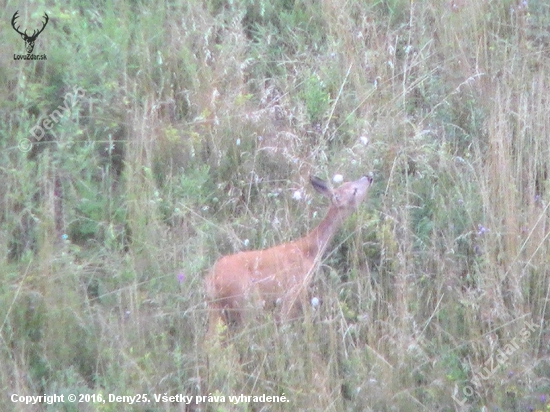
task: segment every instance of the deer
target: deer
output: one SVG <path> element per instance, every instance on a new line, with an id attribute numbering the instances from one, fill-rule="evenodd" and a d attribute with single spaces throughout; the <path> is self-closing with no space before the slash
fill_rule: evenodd
<path id="1" fill-rule="evenodd" d="M 220 323 L 233 327 L 243 324 L 247 314 L 262 309 L 270 308 L 280 310 L 276 317 L 277 321 L 293 320 L 302 308 L 316 267 L 320 262 L 331 240 L 346 218 L 351 215 L 364 200 L 373 180 L 372 176 L 363 176 L 357 180 L 344 183 L 335 189 L 318 177 L 312 176 L 309 181 L 316 191 L 330 200 L 330 205 L 325 216 L 315 228 L 299 239 L 262 250 L 243 251 L 238 253 L 221 257 L 215 263 L 205 279 L 205 286 L 209 316 L 208 325 L 209 334 Z"/>

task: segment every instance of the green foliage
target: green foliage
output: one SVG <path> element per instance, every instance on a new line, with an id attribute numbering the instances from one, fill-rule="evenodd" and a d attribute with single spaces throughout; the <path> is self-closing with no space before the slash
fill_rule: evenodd
<path id="1" fill-rule="evenodd" d="M 311 122 L 313 124 L 320 122 L 326 114 L 329 103 L 329 95 L 325 89 L 325 85 L 318 75 L 311 75 L 305 79 L 303 88 L 302 97 L 304 100 L 308 115 Z"/>
<path id="2" fill-rule="evenodd" d="M 412 0 L 378 0 L 374 2 L 374 6 L 380 9 L 383 13 L 387 15 L 391 24 L 403 24 L 408 17 L 410 11 L 410 7 L 413 2 Z"/>
<path id="3" fill-rule="evenodd" d="M 548 407 L 548 354 L 544 349 L 548 317 L 550 148 L 548 106 L 550 62 L 548 28 L 550 9 L 544 1 L 430 2 L 399 0 L 364 2 L 265 0 L 131 2 L 125 1 L 48 2 L 50 22 L 35 44 L 45 61 L 6 60 L 0 63 L 0 385 L 4 394 L 148 394 L 152 394 L 287 395 L 289 404 L 213 403 L 210 410 L 453 410 L 486 361 L 512 341 L 519 346 L 489 379 L 464 399 L 471 410 L 543 410 Z M 298 321 L 280 324 L 267 312 L 252 308 L 254 320 L 233 335 L 222 327 L 216 342 L 206 342 L 203 276 L 220 253 L 267 247 L 299 237 L 319 222 L 328 204 L 308 187 L 308 175 L 341 174 L 350 179 L 373 170 L 375 179 L 367 200 L 336 234 L 309 289 L 321 305 L 306 308 Z M 8 24 L 1 27 L 4 54 L 19 53 L 23 42 Z M 31 32 L 43 11 L 20 8 L 21 24 Z M 127 410 L 131 406 L 87 404 L 89 410 Z M 541 326 L 519 343 L 525 320 Z M 33 127 L 55 118 L 40 137 L 32 136 Z M 13 7 L 0 12 L 3 22 L 11 21 Z M 184 406 L 153 403 L 151 411 Z M 7 403 L 8 410 L 24 410 L 22 405 Z M 81 410 L 65 404 L 63 410 Z"/>

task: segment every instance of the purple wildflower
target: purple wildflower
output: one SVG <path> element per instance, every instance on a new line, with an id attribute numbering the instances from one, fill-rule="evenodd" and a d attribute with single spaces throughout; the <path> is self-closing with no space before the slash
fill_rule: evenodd
<path id="1" fill-rule="evenodd" d="M 481 236 L 489 230 L 490 229 L 488 229 L 483 226 L 484 225 L 478 224 L 478 230 L 477 235 L 480 236 Z"/>

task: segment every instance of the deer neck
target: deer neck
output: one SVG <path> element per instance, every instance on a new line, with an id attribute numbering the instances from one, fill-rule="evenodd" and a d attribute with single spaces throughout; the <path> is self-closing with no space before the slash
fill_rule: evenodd
<path id="1" fill-rule="evenodd" d="M 334 236 L 336 232 L 340 227 L 345 217 L 336 207 L 330 207 L 324 219 L 307 235 L 303 238 L 308 255 L 312 257 L 315 257 L 323 255 L 329 243 Z"/>

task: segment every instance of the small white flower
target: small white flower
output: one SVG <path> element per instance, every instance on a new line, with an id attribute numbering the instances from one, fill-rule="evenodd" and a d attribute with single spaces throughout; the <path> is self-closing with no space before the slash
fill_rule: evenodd
<path id="1" fill-rule="evenodd" d="M 292 196 L 292 198 L 297 201 L 298 201 L 302 199 L 302 194 L 300 190 L 295 190 Z"/>
<path id="2" fill-rule="evenodd" d="M 343 180 L 343 176 L 340 174 L 335 174 L 333 177 L 333 182 L 336 183 L 341 183 Z"/>
<path id="3" fill-rule="evenodd" d="M 319 307 L 320 303 L 319 299 L 317 297 L 313 297 L 311 300 L 311 306 L 315 309 Z"/>

